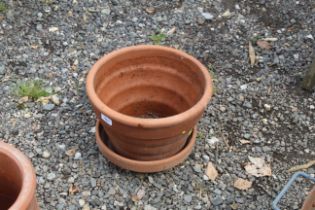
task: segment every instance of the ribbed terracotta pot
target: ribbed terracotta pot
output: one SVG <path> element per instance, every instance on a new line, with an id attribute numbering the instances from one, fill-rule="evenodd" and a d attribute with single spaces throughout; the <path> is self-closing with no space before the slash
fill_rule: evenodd
<path id="1" fill-rule="evenodd" d="M 315 185 L 309 194 L 304 202 L 303 206 L 301 210 L 315 210 Z"/>
<path id="2" fill-rule="evenodd" d="M 5 143 L 0 142 L 0 209 L 3 210 L 7 209 L 12 210 L 39 210 L 39 208 L 36 199 L 36 181 L 35 172 L 29 159 L 17 149 Z"/>
<path id="3" fill-rule="evenodd" d="M 167 47 L 143 45 L 120 49 L 106 55 L 96 62 L 88 74 L 86 83 L 87 93 L 98 119 L 100 119 L 112 145 L 118 153 L 126 157 L 137 160 L 158 160 L 172 156 L 179 152 L 185 145 L 188 137 L 202 115 L 212 95 L 212 82 L 206 67 L 193 57 L 179 50 Z"/>

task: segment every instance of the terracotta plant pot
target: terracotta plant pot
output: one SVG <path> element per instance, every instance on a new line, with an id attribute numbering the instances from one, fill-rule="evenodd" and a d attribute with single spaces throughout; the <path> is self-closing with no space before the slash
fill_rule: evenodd
<path id="1" fill-rule="evenodd" d="M 301 210 L 315 210 L 315 185 L 309 194 L 304 202 L 303 206 Z"/>
<path id="2" fill-rule="evenodd" d="M 3 210 L 7 209 L 12 210 L 39 210 L 35 195 L 36 193 L 36 181 L 35 172 L 29 159 L 18 150 L 12 146 L 2 142 L 0 142 L 0 209 Z"/>
<path id="3" fill-rule="evenodd" d="M 181 163 L 188 157 L 192 150 L 196 140 L 196 130 L 195 128 L 189 138 L 189 140 L 182 150 L 176 154 L 170 157 L 158 160 L 145 161 L 141 160 L 135 160 L 127 158 L 116 153 L 112 145 L 109 141 L 108 137 L 104 129 L 101 125 L 99 119 L 96 124 L 96 141 L 101 152 L 109 161 L 118 166 L 125 169 L 137 172 L 148 173 L 163 171 L 171 168 Z"/>
<path id="4" fill-rule="evenodd" d="M 212 94 L 212 82 L 206 67 L 193 57 L 181 51 L 172 48 L 159 46 L 140 45 L 121 49 L 104 56 L 93 66 L 88 75 L 86 84 L 87 94 L 98 118 L 103 126 L 115 151 L 121 155 L 134 160 L 157 160 L 173 156 L 179 152 L 184 146 L 193 129 L 202 115 Z"/>

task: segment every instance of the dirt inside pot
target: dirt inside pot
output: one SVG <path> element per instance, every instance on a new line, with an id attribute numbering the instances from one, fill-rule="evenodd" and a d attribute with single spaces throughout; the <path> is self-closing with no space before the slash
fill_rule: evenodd
<path id="1" fill-rule="evenodd" d="M 14 203 L 18 196 L 22 186 L 22 182 L 21 173 L 18 167 L 15 163 L 15 162 L 3 154 L 0 154 L 0 210 L 2 210 L 9 209 Z"/>

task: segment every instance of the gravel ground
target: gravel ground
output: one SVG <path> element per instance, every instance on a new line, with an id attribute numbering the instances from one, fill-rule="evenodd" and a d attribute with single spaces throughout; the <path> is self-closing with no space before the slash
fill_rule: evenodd
<path id="1" fill-rule="evenodd" d="M 293 166 L 315 160 L 315 93 L 300 91 L 299 84 L 313 57 L 315 30 L 315 2 L 311 0 L 250 0 L 221 0 L 201 1 L 191 0 L 151 1 L 141 0 L 133 1 L 113 0 L 109 1 L 93 0 L 80 1 L 76 0 L 26 0 L 20 1 L 6 0 L 6 10 L 0 12 L 0 113 L 1 119 L 0 138 L 15 145 L 31 158 L 37 174 L 37 197 L 42 209 L 121 209 L 126 207 L 133 209 L 271 209 L 271 203 L 277 193 L 292 175 L 286 171 Z M 214 75 L 215 85 L 215 94 L 199 124 L 198 140 L 194 151 L 183 164 L 169 171 L 153 174 L 138 174 L 122 170 L 111 164 L 100 154 L 95 143 L 94 131 L 95 117 L 85 93 L 85 77 L 92 64 L 105 53 L 121 47 L 142 43 L 152 43 L 148 36 L 160 32 L 169 34 L 161 44 L 176 47 L 193 55 L 207 65 Z M 46 105 L 29 100 L 21 105 L 21 98 L 12 93 L 12 87 L 18 80 L 41 78 L 58 96 Z M 246 172 L 244 167 L 249 161 L 248 156 L 263 158 L 272 167 L 272 176 L 256 177 Z M 295 193 L 290 193 L 280 205 L 285 209 L 298 209 L 311 185 L 305 182 L 294 186 Z M 247 190 L 241 191 L 232 186 L 237 177 L 252 181 L 252 186 Z M 209 161 L 213 163 L 219 174 L 215 181 L 208 180 L 205 171 Z M 255 65 L 249 65 L 248 41 L 253 43 L 257 61 Z M 255 44 L 259 38 L 275 38 L 270 44 L 271 49 L 266 49 Z M 315 166 L 305 170 L 315 176 Z"/>

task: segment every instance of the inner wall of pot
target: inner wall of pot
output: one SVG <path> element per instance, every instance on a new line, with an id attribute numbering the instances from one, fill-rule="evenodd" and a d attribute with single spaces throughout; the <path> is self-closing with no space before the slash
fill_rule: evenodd
<path id="1" fill-rule="evenodd" d="M 139 50 L 139 51 L 115 57 L 103 64 L 96 76 L 95 86 L 96 92 L 103 103 L 112 109 L 119 112 L 130 116 L 144 118 L 160 118 L 167 117 L 178 114 L 187 110 L 197 103 L 203 95 L 205 87 L 205 80 L 204 76 L 196 64 L 191 61 L 191 60 L 170 52 L 158 50 Z"/>
<path id="2" fill-rule="evenodd" d="M 4 154 L 0 154 L 0 209 L 9 209 L 9 207 L 13 205 L 17 198 L 21 190 L 23 181 L 22 179 L 21 172 L 15 162 L 13 161 Z"/>

